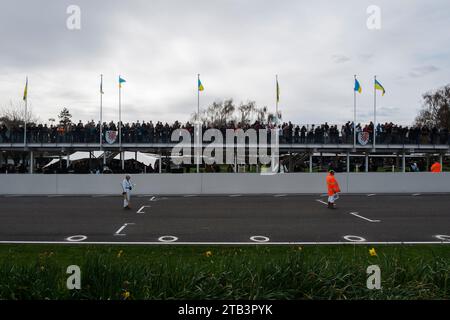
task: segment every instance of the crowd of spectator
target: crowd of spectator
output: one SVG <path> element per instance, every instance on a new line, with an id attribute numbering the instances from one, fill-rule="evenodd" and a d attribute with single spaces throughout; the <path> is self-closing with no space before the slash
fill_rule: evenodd
<path id="1" fill-rule="evenodd" d="M 257 121 L 251 124 L 231 121 L 219 126 L 209 125 L 203 125 L 203 131 L 209 128 L 219 129 L 225 135 L 226 129 L 271 129 L 278 128 L 280 143 L 286 143 L 305 144 L 309 143 L 328 144 L 353 144 L 354 134 L 352 121 L 341 126 L 325 124 L 319 125 L 295 125 L 290 122 L 286 122 L 275 126 L 271 124 L 264 124 Z M 27 124 L 27 143 L 98 143 L 100 138 L 100 124 L 93 121 L 85 123 L 80 122 L 65 125 Z M 391 123 L 385 123 L 376 125 L 376 142 L 380 144 L 449 144 L 449 129 L 423 126 L 404 126 Z M 168 143 L 173 131 L 180 128 L 188 130 L 193 137 L 195 125 L 189 122 L 182 124 L 177 121 L 169 125 L 168 123 L 138 121 L 130 124 L 126 123 L 121 126 L 121 143 Z M 0 143 L 22 143 L 24 138 L 24 125 L 10 127 L 0 122 Z M 103 143 L 118 143 L 119 138 L 113 135 L 108 135 L 108 139 L 106 139 L 107 132 L 119 132 L 119 127 L 118 123 L 111 122 L 102 124 Z M 356 133 L 364 132 L 368 134 L 368 143 L 372 143 L 374 127 L 372 122 L 366 125 L 356 124 Z"/>
<path id="2" fill-rule="evenodd" d="M 123 173 L 132 173 L 136 174 L 143 173 L 155 173 L 159 171 L 158 163 L 155 163 L 155 169 L 151 164 L 147 165 L 134 160 L 127 160 L 124 169 L 122 169 L 120 160 L 114 160 L 108 161 L 108 164 L 104 165 L 100 159 L 84 159 L 77 161 L 71 162 L 69 166 L 66 165 L 65 158 L 60 162 L 47 166 L 46 164 L 52 159 L 46 158 L 37 158 L 35 166 L 34 173 L 47 174 L 65 174 L 69 173 L 86 174 L 100 174 Z M 0 174 L 29 173 L 29 162 L 25 166 L 25 161 L 5 164 L 0 164 Z M 165 171 L 168 168 L 164 167 Z M 164 166 L 168 166 L 165 163 Z"/>

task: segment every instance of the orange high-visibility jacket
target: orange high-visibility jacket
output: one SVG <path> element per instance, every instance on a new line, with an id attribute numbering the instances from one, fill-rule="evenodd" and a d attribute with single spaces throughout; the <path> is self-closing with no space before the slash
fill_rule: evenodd
<path id="1" fill-rule="evenodd" d="M 442 168 L 440 163 L 439 162 L 435 162 L 431 167 L 431 172 L 436 173 L 438 173 L 442 171 Z"/>
<path id="2" fill-rule="evenodd" d="M 327 185 L 328 189 L 328 195 L 331 196 L 335 194 L 336 193 L 341 191 L 338 183 L 334 175 L 329 174 L 326 178 Z"/>

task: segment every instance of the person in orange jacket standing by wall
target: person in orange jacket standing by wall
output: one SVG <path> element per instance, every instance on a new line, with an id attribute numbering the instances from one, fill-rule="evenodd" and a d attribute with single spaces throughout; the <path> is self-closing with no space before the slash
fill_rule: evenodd
<path id="1" fill-rule="evenodd" d="M 328 189 L 328 208 L 332 209 L 336 208 L 335 201 L 339 198 L 338 193 L 341 192 L 339 185 L 334 175 L 334 170 L 330 170 L 328 175 L 326 178 L 327 185 Z"/>
<path id="2" fill-rule="evenodd" d="M 431 167 L 431 172 L 435 173 L 439 173 L 442 172 L 442 167 L 440 163 L 441 162 L 436 161 Z"/>

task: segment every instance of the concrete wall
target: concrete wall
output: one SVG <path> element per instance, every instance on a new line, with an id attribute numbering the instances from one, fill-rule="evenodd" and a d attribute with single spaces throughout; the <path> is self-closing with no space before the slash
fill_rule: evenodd
<path id="1" fill-rule="evenodd" d="M 267 176 L 256 174 L 209 173 L 205 174 L 142 174 L 132 175 L 132 180 L 136 185 L 134 194 L 250 194 L 273 193 L 300 193 L 309 194 L 326 192 L 325 173 L 296 173 Z M 15 194 L 32 195 L 63 194 L 85 195 L 96 194 L 107 194 L 116 195 L 120 194 L 123 175 L 73 175 L 69 174 L 57 175 L 1 174 L 0 179 L 0 194 L 7 195 Z M 450 192 L 450 173 L 433 174 L 429 173 L 341 173 L 336 175 L 343 193 L 405 193 Z"/>
<path id="2" fill-rule="evenodd" d="M 420 172 L 422 173 L 373 173 L 351 174 L 348 175 L 348 182 L 347 193 L 414 193 L 437 192 L 450 192 L 450 173 L 448 172 L 436 174 L 434 173 Z"/>
<path id="3" fill-rule="evenodd" d="M 247 174 L 243 173 L 235 174 L 217 173 L 219 174 L 203 174 L 203 184 L 202 189 L 204 193 L 215 194 L 219 194 L 223 193 L 227 194 L 266 193 L 323 193 L 326 189 L 325 178 L 327 174 L 311 174 L 307 173 L 267 175 L 251 174 Z M 338 178 L 340 183 L 345 187 L 347 183 L 347 175 L 340 175 L 339 173 Z"/>
<path id="4" fill-rule="evenodd" d="M 38 194 L 57 194 L 58 192 L 57 188 L 58 184 L 58 175 L 41 175 L 19 174 L 0 174 L 0 194 L 31 194 L 29 195 Z"/>

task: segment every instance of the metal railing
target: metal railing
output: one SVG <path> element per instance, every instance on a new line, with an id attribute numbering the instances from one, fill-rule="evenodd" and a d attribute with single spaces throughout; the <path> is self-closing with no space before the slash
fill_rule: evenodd
<path id="1" fill-rule="evenodd" d="M 300 126 L 298 131 L 294 125 L 292 130 L 288 129 L 279 129 L 279 144 L 354 144 L 354 138 L 353 130 L 341 130 L 338 125 L 338 131 L 320 129 L 320 125 L 316 126 L 308 125 L 304 131 L 300 129 L 304 126 Z M 401 145 L 405 144 L 424 145 L 450 145 L 450 133 L 446 130 L 435 131 L 429 130 L 405 130 L 401 133 L 393 132 L 378 132 L 376 135 L 376 144 L 382 144 L 386 145 L 397 144 Z M 27 144 L 39 143 L 40 144 L 100 144 L 100 134 L 97 128 L 81 131 L 73 131 L 59 132 L 48 130 L 35 130 L 31 128 L 27 130 Z M 141 128 L 135 129 L 131 129 L 123 128 L 121 140 L 124 144 L 167 144 L 172 143 L 171 138 L 172 130 L 152 131 Z M 17 144 L 24 143 L 24 137 L 23 130 L 4 130 L 0 132 L 0 144 Z M 102 144 L 109 145 L 117 145 L 119 142 L 119 137 L 115 134 L 108 136 L 108 130 L 104 130 L 103 135 Z M 373 144 L 373 137 L 372 133 L 363 133 L 357 132 L 357 135 L 364 134 L 364 144 Z M 268 129 L 267 136 L 267 140 L 270 144 L 271 138 L 271 134 Z M 356 144 L 361 145 L 360 139 L 356 139 Z M 193 133 L 191 131 L 191 137 L 193 142 Z"/>

